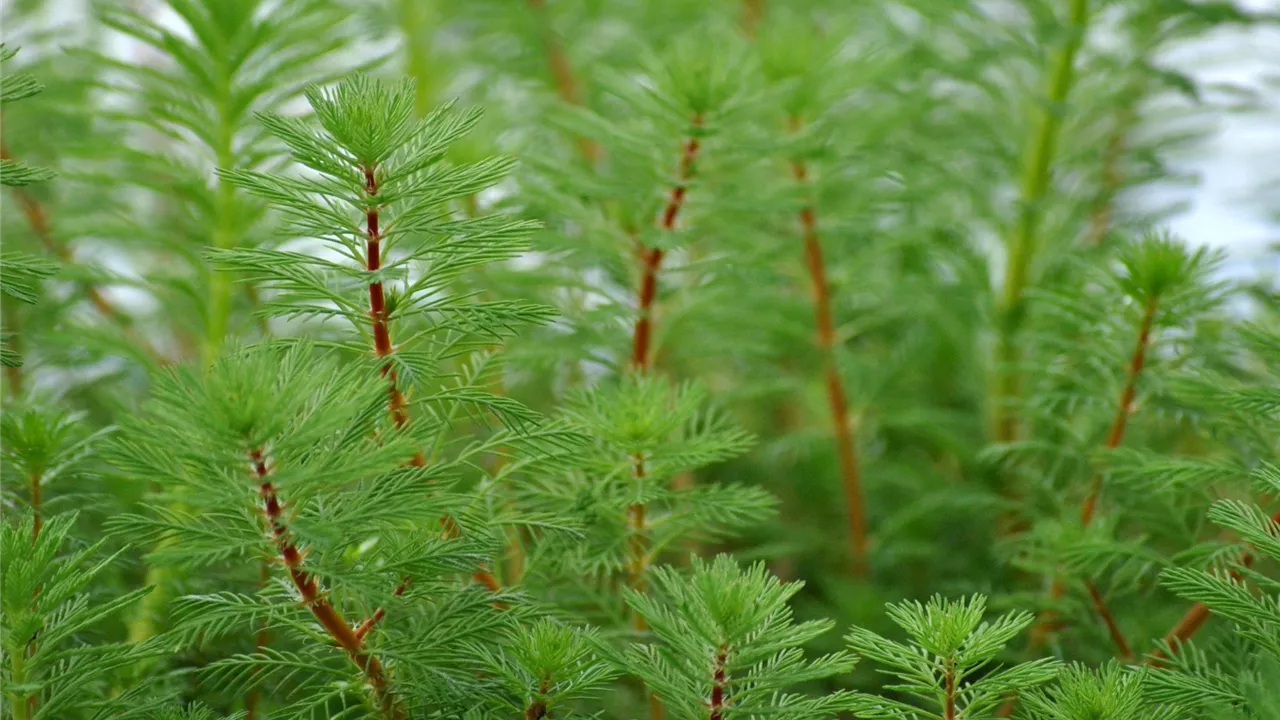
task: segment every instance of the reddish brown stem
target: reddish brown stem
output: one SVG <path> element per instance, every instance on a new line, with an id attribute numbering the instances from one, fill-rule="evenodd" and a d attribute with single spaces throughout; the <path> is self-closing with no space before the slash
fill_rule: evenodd
<path id="1" fill-rule="evenodd" d="M 1104 444 L 1108 450 L 1117 448 L 1123 440 L 1132 411 L 1137 381 L 1145 366 L 1146 355 L 1150 347 L 1151 333 L 1159 302 L 1158 296 L 1152 295 L 1146 303 L 1127 371 L 1125 383 L 1117 403 L 1115 414 Z M 1132 650 L 1092 580 L 1086 580 L 1085 584 L 1096 612 L 1106 625 L 1121 659 L 1132 658 Z M 1080 509 L 1080 519 L 1083 526 L 1088 527 L 1094 518 L 1102 481 L 1101 474 L 1094 474 Z M 1046 644 L 1049 633 L 1057 628 L 1056 613 L 1046 610 L 1031 631 L 1030 645 L 1034 651 Z M 1055 577 L 1049 595 L 1052 600 L 1058 600 L 1065 592 L 1066 586 L 1060 577 Z"/>
<path id="2" fill-rule="evenodd" d="M 815 210 L 811 203 L 801 209 L 799 216 L 805 248 L 805 257 L 814 305 L 818 346 L 825 366 L 827 396 L 838 452 L 848 520 L 851 561 L 855 576 L 866 572 L 867 534 L 865 507 L 856 437 L 848 412 L 848 403 L 835 354 L 836 338 L 832 307 Z M 807 185 L 807 167 L 801 162 L 792 162 L 793 175 L 800 185 Z"/>
<path id="3" fill-rule="evenodd" d="M 709 720 L 722 720 L 727 703 L 727 648 L 723 644 L 718 648 L 713 665 L 713 678 L 711 695 Z"/>
<path id="4" fill-rule="evenodd" d="M 406 714 L 396 701 L 390 689 L 387 674 L 380 660 L 365 647 L 362 640 L 341 616 L 338 610 L 330 603 L 315 577 L 303 568 L 304 555 L 294 542 L 285 522 L 284 506 L 272 481 L 260 449 L 251 452 L 255 472 L 260 482 L 260 492 L 265 512 L 279 556 L 304 604 L 335 642 L 363 672 L 382 711 L 393 718 L 403 718 Z"/>
<path id="5" fill-rule="evenodd" d="M 369 632 L 380 622 L 386 617 L 386 610 L 382 607 L 377 607 L 373 614 L 358 626 L 355 631 L 356 637 L 362 641 Z M 411 579 L 407 577 L 394 589 L 393 594 L 394 597 L 402 596 L 407 589 Z"/>
<path id="6" fill-rule="evenodd" d="M 1138 335 L 1130 361 L 1125 384 L 1118 402 L 1114 419 L 1106 439 L 1105 446 L 1108 450 L 1118 448 L 1123 439 L 1128 420 L 1132 413 L 1132 406 L 1136 392 L 1136 382 L 1144 367 L 1146 355 L 1149 347 L 1151 331 L 1158 306 L 1158 297 L 1153 295 L 1146 304 Z M 1082 524 L 1087 527 L 1093 519 L 1098 495 L 1101 488 L 1101 475 L 1094 474 L 1089 492 L 1082 504 L 1080 514 Z"/>
<path id="7" fill-rule="evenodd" d="M 643 251 L 642 277 L 638 295 L 639 313 L 634 329 L 631 364 L 643 371 L 649 369 L 649 362 L 652 327 L 652 308 L 657 292 L 657 277 L 664 254 L 661 249 L 655 248 Z"/>
<path id="8" fill-rule="evenodd" d="M 657 295 L 657 280 L 664 254 L 660 248 L 648 248 L 640 245 L 640 253 L 642 264 L 641 280 L 638 293 L 638 315 L 634 328 L 631 364 L 642 372 L 650 369 L 651 359 L 652 312 Z M 677 184 L 673 187 L 660 217 L 659 226 L 663 231 L 674 232 L 679 214 L 685 203 L 688 189 L 687 183 L 691 178 L 694 164 L 700 150 L 700 141 L 696 134 L 684 143 L 680 163 Z M 702 114 L 695 114 L 691 122 L 695 129 L 703 126 Z"/>
<path id="9" fill-rule="evenodd" d="M 378 358 L 388 358 L 394 351 L 390 336 L 388 314 L 386 308 L 384 288 L 381 279 L 369 283 L 370 310 L 375 352 Z M 372 204 L 366 208 L 366 269 L 371 273 L 379 271 L 382 267 L 379 207 Z M 403 428 L 408 421 L 405 397 L 399 388 L 397 374 L 392 362 L 388 360 L 381 368 L 381 373 L 389 381 L 389 411 L 397 428 Z M 366 195 L 370 198 L 375 198 L 379 190 L 375 166 L 365 166 L 364 171 Z M 420 467 L 425 465 L 425 457 L 421 451 L 416 451 L 410 463 Z"/>
<path id="10" fill-rule="evenodd" d="M 1133 653 L 1128 642 L 1108 608 L 1100 592 L 1091 580 L 1087 580 L 1085 584 L 1096 612 L 1104 623 L 1113 642 L 1116 646 L 1119 658 L 1125 661 L 1130 661 L 1133 657 Z"/>
<path id="11" fill-rule="evenodd" d="M 1175 648 L 1183 644 L 1198 632 L 1208 620 L 1211 614 L 1210 608 L 1203 603 L 1197 602 L 1185 613 L 1164 637 L 1164 643 L 1171 648 Z M 1239 557 L 1237 562 L 1247 568 L 1252 566 L 1256 558 L 1252 551 L 1246 550 Z M 1165 656 L 1162 650 L 1155 650 L 1147 660 L 1147 664 L 1158 665 Z M 1234 580 L 1238 581 L 1242 577 L 1235 569 L 1229 569 L 1228 574 Z M 1280 524 L 1280 509 L 1271 515 L 1272 522 Z"/>
<path id="12" fill-rule="evenodd" d="M 552 683 L 552 678 L 548 676 L 542 678 L 539 684 L 537 700 L 535 699 L 525 708 L 524 715 L 525 720 L 540 720 L 550 716 L 546 702 L 542 699 L 550 690 Z"/>
<path id="13" fill-rule="evenodd" d="M 372 321 L 375 353 L 380 358 L 388 358 L 394 351 L 390 335 L 383 283 L 378 280 L 369 284 L 370 316 Z M 366 269 L 374 273 L 382 268 L 380 220 L 379 207 L 371 204 L 366 209 Z M 389 360 L 381 367 L 381 374 L 388 379 L 389 411 L 397 428 L 403 428 L 408 422 L 406 399 L 398 386 L 398 377 L 392 364 Z M 379 190 L 375 166 L 363 167 L 366 194 L 368 198 L 376 197 Z M 486 570 L 480 569 L 472 577 L 494 591 L 501 588 L 494 576 Z M 420 467 L 427 465 L 423 451 L 417 450 L 409 461 L 411 466 Z M 456 524 L 452 525 L 456 533 Z"/>

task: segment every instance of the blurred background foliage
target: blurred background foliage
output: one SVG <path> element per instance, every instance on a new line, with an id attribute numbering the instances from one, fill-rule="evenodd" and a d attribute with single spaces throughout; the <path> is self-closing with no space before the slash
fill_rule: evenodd
<path id="1" fill-rule="evenodd" d="M 6 374 L 5 446 L 22 445 L 25 406 L 54 402 L 75 415 L 48 454 L 68 458 L 60 488 L 128 508 L 147 488 L 76 451 L 76 442 L 135 412 L 156 367 L 216 354 L 224 338 L 337 337 L 328 325 L 258 314 L 273 292 L 212 271 L 205 249 L 282 247 L 298 240 L 265 205 L 216 181 L 213 168 L 284 168 L 283 146 L 260 130 L 254 111 L 298 112 L 301 87 L 359 70 L 414 78 L 418 114 L 450 99 L 486 110 L 480 127 L 449 153 L 455 163 L 508 152 L 521 166 L 499 186 L 455 202 L 460 216 L 495 210 L 542 221 L 530 254 L 460 277 L 453 293 L 549 304 L 559 317 L 504 343 L 504 366 L 485 378 L 492 388 L 550 416 L 573 407 L 580 388 L 623 373 L 635 361 L 637 321 L 653 320 L 644 363 L 677 382 L 689 381 L 756 440 L 749 451 L 676 474 L 677 486 L 727 483 L 764 489 L 779 500 L 777 518 L 747 523 L 731 541 L 720 534 L 668 546 L 666 560 L 727 548 L 805 586 L 795 599 L 798 615 L 891 632 L 885 601 L 984 592 L 996 607 L 1044 612 L 1039 634 L 1013 654 L 1101 662 L 1117 652 L 1096 608 L 1103 601 L 1135 653 L 1150 651 L 1187 608 L 1154 580 L 1168 566 L 1212 567 L 1240 550 L 1204 519 L 1213 500 L 1252 497 L 1248 470 L 1276 456 L 1277 428 L 1226 412 L 1213 390 L 1255 383 L 1274 388 L 1275 353 L 1241 328 L 1277 330 L 1276 256 L 1259 254 L 1245 273 L 1224 271 L 1224 255 L 1167 234 L 1198 182 L 1190 162 L 1208 154 L 1225 116 L 1276 117 L 1274 77 L 1257 87 L 1201 79 L 1168 59 L 1223 32 L 1273 32 L 1280 9 L 1188 0 L 855 1 L 851 0 L 109 0 L 86 3 L 13 0 L 4 6 L 5 44 L 22 49 L 5 67 L 38 77 L 45 92 L 3 109 L 5 155 L 58 173 L 55 181 L 4 192 L 3 247 L 57 264 L 37 304 L 4 303 L 5 332 L 15 334 L 24 363 Z M 1238 212 L 1277 219 L 1274 184 L 1242 199 Z M 6 504 L 24 504 L 13 479 L 30 470 L 6 464 Z M 130 586 L 144 570 L 134 563 L 117 582 Z M 642 292 L 651 270 L 658 290 L 648 305 Z M 457 419 L 458 436 L 486 430 Z M 679 217 L 663 218 L 680 190 Z M 1097 520 L 1080 509 L 1098 501 Z"/>

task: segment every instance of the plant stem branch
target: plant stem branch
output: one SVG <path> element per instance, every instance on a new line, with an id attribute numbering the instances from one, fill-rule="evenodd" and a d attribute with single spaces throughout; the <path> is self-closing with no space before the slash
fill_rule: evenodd
<path id="1" fill-rule="evenodd" d="M 657 294 L 657 280 L 664 254 L 661 248 L 647 248 L 641 244 L 642 272 L 638 295 L 639 313 L 634 327 L 631 364 L 642 372 L 647 372 L 651 366 L 652 313 Z M 700 141 L 695 130 L 703 125 L 702 114 L 695 114 L 691 122 L 695 132 L 685 143 L 682 152 L 677 183 L 671 190 L 659 221 L 659 228 L 666 232 L 673 232 L 687 196 L 688 182 L 692 178 L 693 166 L 700 149 Z"/>
<path id="2" fill-rule="evenodd" d="M 727 649 L 726 645 L 720 645 L 714 658 L 712 672 L 712 685 L 709 720 L 723 720 L 724 712 L 727 705 Z"/>
<path id="3" fill-rule="evenodd" d="M 648 530 L 647 517 L 647 506 L 643 503 L 637 502 L 628 506 L 628 525 L 630 532 L 628 544 L 628 586 L 639 593 L 646 589 L 646 578 L 648 567 L 647 542 L 646 535 Z M 638 486 L 645 482 L 646 474 L 644 458 L 638 455 L 633 458 L 634 476 Z M 643 616 L 638 612 L 632 612 L 632 623 L 635 630 L 642 632 L 647 629 Z"/>
<path id="4" fill-rule="evenodd" d="M 953 658 L 947 658 L 944 663 L 944 687 L 943 710 L 943 720 L 956 720 L 957 716 L 956 700 L 957 696 L 957 680 Z"/>
<path id="5" fill-rule="evenodd" d="M 1202 602 L 1197 602 L 1190 608 L 1184 614 L 1163 638 L 1165 644 L 1171 648 L 1175 648 L 1183 644 L 1198 632 L 1208 620 L 1211 614 L 1211 609 Z M 1252 566 L 1256 558 L 1252 551 L 1246 550 L 1239 557 L 1237 562 L 1247 568 Z M 1162 650 L 1157 649 L 1146 660 L 1147 665 L 1159 665 L 1165 656 Z M 1280 524 L 1280 509 L 1271 515 L 1272 522 Z M 1232 568 L 1228 573 L 1233 580 L 1240 580 L 1240 574 Z"/>
<path id="6" fill-rule="evenodd" d="M 385 618 L 386 612 L 384 608 L 378 607 L 370 617 L 360 624 L 355 631 L 355 636 L 362 641 L 368 633 L 380 622 Z M 402 596 L 407 589 L 411 579 L 406 577 L 395 589 L 393 592 L 394 597 Z"/>
<path id="7" fill-rule="evenodd" d="M 390 689 L 387 674 L 380 660 L 366 648 L 361 637 L 344 621 L 339 612 L 329 601 L 316 578 L 305 570 L 303 563 L 304 556 L 291 537 L 284 519 L 284 506 L 271 479 L 261 451 L 255 450 L 250 453 L 256 476 L 260 483 L 260 492 L 264 509 L 279 556 L 307 608 L 335 642 L 361 670 L 373 691 L 376 701 L 383 713 L 392 718 L 403 718 L 406 714 L 396 701 Z"/>
<path id="8" fill-rule="evenodd" d="M 29 500 L 31 508 L 33 512 L 33 520 L 32 543 L 34 545 L 38 538 L 43 526 L 42 513 L 42 473 L 38 472 L 32 472 L 29 478 Z"/>
<path id="9" fill-rule="evenodd" d="M 804 243 L 805 261 L 810 280 L 815 312 L 817 340 L 825 369 L 827 397 L 835 436 L 845 497 L 852 568 L 855 576 L 863 576 L 867 568 L 867 528 L 856 434 L 849 417 L 847 399 L 836 356 L 836 339 L 831 300 L 814 206 L 811 200 L 800 210 L 799 217 Z M 807 169 L 802 161 L 793 161 L 791 170 L 797 182 L 803 186 L 808 182 Z M 798 121 L 793 121 L 793 126 L 798 126 Z"/>
<path id="10" fill-rule="evenodd" d="M 994 380 L 990 408 L 992 415 L 992 437 L 997 442 L 1011 442 L 1019 436 L 1019 422 L 1015 406 L 1022 390 L 1020 330 L 1025 314 L 1024 297 L 1031 278 L 1031 271 L 1037 251 L 1039 227 L 1049 186 L 1066 104 L 1073 84 L 1075 60 L 1086 33 L 1089 11 L 1089 0 L 1070 0 L 1068 33 L 1066 41 L 1056 54 L 1049 75 L 1047 95 L 1037 112 L 1036 131 L 1024 151 L 1018 220 L 1007 242 L 1007 261 L 1006 276 L 997 309 L 998 334 L 993 368 Z"/>
<path id="11" fill-rule="evenodd" d="M 1137 381 L 1145 366 L 1146 356 L 1150 346 L 1152 326 L 1159 307 L 1159 295 L 1151 295 L 1147 300 L 1139 325 L 1134 348 L 1131 354 L 1123 388 L 1118 399 L 1115 414 L 1103 446 L 1109 450 L 1117 449 L 1123 440 L 1132 411 Z M 1085 585 L 1095 610 L 1104 623 L 1121 659 L 1130 660 L 1133 656 L 1132 649 L 1109 610 L 1101 593 L 1091 579 L 1085 579 Z M 1102 483 L 1102 474 L 1095 473 L 1091 479 L 1089 488 L 1080 508 L 1080 519 L 1083 527 L 1089 527 L 1095 516 L 1096 506 Z M 1044 646 L 1050 632 L 1057 628 L 1056 613 L 1048 609 L 1041 615 L 1031 632 L 1030 645 L 1033 652 Z M 1061 577 L 1055 577 L 1049 593 L 1051 600 L 1057 600 L 1066 592 L 1066 586 Z"/>
<path id="12" fill-rule="evenodd" d="M 581 88 L 561 43 L 547 15 L 545 0 L 526 0 L 536 14 L 546 55 L 548 67 L 552 75 L 557 93 L 562 100 L 569 105 L 582 106 Z M 587 138 L 579 137 L 577 140 L 579 151 L 588 164 L 594 165 L 600 155 L 600 148 L 599 144 Z"/>
<path id="13" fill-rule="evenodd" d="M 369 283 L 370 312 L 375 352 L 378 358 L 388 358 L 394 351 L 390 335 L 383 282 L 378 278 Z M 382 267 L 382 256 L 379 207 L 372 203 L 366 207 L 366 269 L 371 273 L 377 273 Z M 407 424 L 408 418 L 405 398 L 398 385 L 397 372 L 389 359 L 382 365 L 381 372 L 388 381 L 389 411 L 396 427 L 401 428 Z M 378 195 L 379 187 L 376 177 L 376 167 L 365 166 L 364 171 L 366 196 L 370 201 Z M 425 455 L 420 450 L 415 452 L 409 464 L 419 467 L 426 465 Z"/>
<path id="14" fill-rule="evenodd" d="M 1147 301 L 1130 361 L 1124 386 L 1118 401 L 1114 418 L 1105 442 L 1105 447 L 1110 450 L 1118 447 L 1123 439 L 1132 410 L 1133 401 L 1136 394 L 1136 383 L 1144 368 L 1153 324 L 1159 305 L 1159 297 L 1153 294 Z M 1091 481 L 1089 490 L 1081 506 L 1080 517 L 1082 523 L 1086 528 L 1090 525 L 1095 514 L 1097 499 L 1100 492 L 1102 479 L 1100 474 L 1095 474 Z"/>
<path id="15" fill-rule="evenodd" d="M 225 339 L 230 321 L 232 294 L 232 274 L 210 269 L 208 307 L 208 316 L 205 338 L 202 348 L 202 357 L 206 366 L 212 364 L 220 351 Z M 234 186 L 224 178 L 219 178 L 214 203 L 213 247 L 223 250 L 234 248 L 237 242 L 235 226 L 237 210 Z M 219 105 L 220 119 L 214 148 L 217 167 L 226 170 L 232 169 L 235 163 L 234 148 L 234 129 L 228 118 L 227 100 Z M 225 93 L 230 94 L 230 80 Z"/>
<path id="16" fill-rule="evenodd" d="M 1105 600 L 1096 586 L 1091 580 L 1087 580 L 1086 584 L 1093 606 L 1105 625 L 1113 642 L 1116 647 L 1119 659 L 1127 662 L 1133 660 L 1133 652 L 1127 640 L 1107 606 Z"/>

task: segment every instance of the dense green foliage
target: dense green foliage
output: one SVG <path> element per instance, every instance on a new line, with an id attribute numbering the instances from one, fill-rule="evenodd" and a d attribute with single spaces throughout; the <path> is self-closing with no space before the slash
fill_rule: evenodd
<path id="1" fill-rule="evenodd" d="M 18 0 L 6 6 L 3 58 L 3 412 L 0 418 L 0 687 L 4 718 L 185 720 L 503 718 L 1092 720 L 1280 718 L 1280 300 L 1271 279 L 1229 280 L 1221 255 L 1174 238 L 1142 191 L 1185 181 L 1173 168 L 1220 114 L 1256 105 L 1244 90 L 1206 86 L 1161 64 L 1183 42 L 1280 17 L 1192 0 L 662 0 L 104 0 L 71 4 Z"/>

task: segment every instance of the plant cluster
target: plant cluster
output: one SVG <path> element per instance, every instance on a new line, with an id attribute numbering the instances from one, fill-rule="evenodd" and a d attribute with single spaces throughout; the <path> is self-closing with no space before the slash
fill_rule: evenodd
<path id="1" fill-rule="evenodd" d="M 1145 188 L 1181 180 L 1172 162 L 1200 139 L 1216 114 L 1262 107 L 1244 89 L 1210 87 L 1161 65 L 1167 51 L 1228 26 L 1255 27 L 1280 16 L 1188 0 L 891 0 L 617 0 L 86 0 L 69 21 L 56 2 L 16 0 L 6 14 L 0 144 L 4 387 L 0 431 L 0 715 L 15 720 L 189 720 L 497 718 L 1028 720 L 1280 718 L 1280 294 L 1267 282 L 1229 279 L 1221 253 L 1191 246 L 1164 228 L 1173 210 L 1139 201 Z"/>

